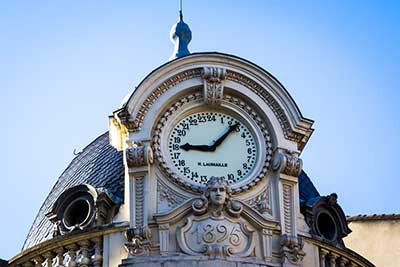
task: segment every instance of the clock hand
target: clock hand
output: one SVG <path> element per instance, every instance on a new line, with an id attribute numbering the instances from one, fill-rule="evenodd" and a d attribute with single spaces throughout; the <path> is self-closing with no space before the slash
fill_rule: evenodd
<path id="1" fill-rule="evenodd" d="M 239 123 L 236 123 L 236 124 L 229 126 L 228 130 L 220 137 L 210 146 L 211 145 L 192 145 L 188 143 L 186 143 L 184 144 L 179 147 L 186 151 L 192 150 L 195 150 L 205 152 L 211 152 L 215 151 L 218 146 L 224 141 L 227 136 L 239 126 Z"/>
<path id="2" fill-rule="evenodd" d="M 207 145 L 192 145 L 188 143 L 184 143 L 186 144 L 180 146 L 180 148 L 181 148 L 186 151 L 190 150 L 194 150 L 206 152 L 213 151 L 211 146 Z"/>
<path id="3" fill-rule="evenodd" d="M 236 128 L 241 124 L 239 123 L 238 122 L 233 125 L 230 125 L 227 131 L 220 137 L 211 145 L 211 151 L 215 151 L 215 150 L 226 138 L 230 133 L 236 130 Z"/>

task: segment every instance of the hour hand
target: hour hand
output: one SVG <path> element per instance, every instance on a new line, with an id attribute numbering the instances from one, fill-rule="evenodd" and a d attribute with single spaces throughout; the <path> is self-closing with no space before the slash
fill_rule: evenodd
<path id="1" fill-rule="evenodd" d="M 190 150 L 205 151 L 203 152 L 213 151 L 212 147 L 207 145 L 192 145 L 188 143 L 184 143 L 186 144 L 180 146 L 180 148 L 186 151 Z"/>

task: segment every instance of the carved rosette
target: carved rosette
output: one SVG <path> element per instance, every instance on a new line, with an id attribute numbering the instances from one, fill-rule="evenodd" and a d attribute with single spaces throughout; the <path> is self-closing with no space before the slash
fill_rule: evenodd
<path id="1" fill-rule="evenodd" d="M 301 263 L 305 255 L 306 255 L 304 251 L 303 252 L 304 241 L 303 239 L 299 237 L 291 236 L 285 234 L 281 236 L 281 251 L 283 258 L 283 263 L 287 263 L 294 264 L 296 265 Z"/>
<path id="2" fill-rule="evenodd" d="M 293 152 L 287 151 L 276 151 L 273 158 L 272 162 L 272 166 L 273 170 L 278 171 L 282 173 L 290 176 L 297 177 L 299 176 L 302 170 L 302 160 L 296 156 Z"/>
<path id="3" fill-rule="evenodd" d="M 151 147 L 146 144 L 146 145 L 135 146 L 130 148 L 128 148 L 125 150 L 128 167 L 139 167 L 148 165 L 153 163 L 153 155 Z"/>
<path id="4" fill-rule="evenodd" d="M 223 80 L 225 79 L 226 71 L 224 68 L 212 67 L 204 67 L 202 72 L 202 76 L 204 80 L 204 100 L 206 104 L 212 105 L 216 105 L 220 104 L 223 97 Z"/>

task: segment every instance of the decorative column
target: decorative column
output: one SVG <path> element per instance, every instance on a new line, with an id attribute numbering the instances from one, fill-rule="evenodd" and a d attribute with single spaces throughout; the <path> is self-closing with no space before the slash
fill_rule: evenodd
<path id="1" fill-rule="evenodd" d="M 297 192 L 297 188 L 298 176 L 300 175 L 302 168 L 302 161 L 295 153 L 282 149 L 277 149 L 274 154 L 271 168 L 279 174 L 280 209 L 281 211 L 280 217 L 282 234 L 281 239 L 281 250 L 283 266 L 297 266 L 301 265 L 302 260 L 305 255 L 302 249 L 304 244 L 304 240 L 297 236 L 297 228 L 296 219 L 299 206 Z"/>
<path id="2" fill-rule="evenodd" d="M 73 244 L 66 247 L 67 251 L 68 249 L 68 254 L 70 258 L 69 262 L 68 263 L 68 267 L 75 267 L 77 266 L 76 259 L 76 255 L 78 248 L 79 247 L 75 244 Z"/>
<path id="3" fill-rule="evenodd" d="M 81 255 L 82 257 L 80 261 L 79 267 L 89 267 L 90 262 L 89 253 L 88 249 L 89 249 L 90 242 L 86 240 L 84 240 L 79 242 L 80 250 Z"/>
<path id="4" fill-rule="evenodd" d="M 212 105 L 219 105 L 223 97 L 223 89 L 224 87 L 223 82 L 225 78 L 226 74 L 226 69 L 217 67 L 204 67 L 202 72 L 202 76 L 204 80 L 204 98 L 205 104 Z"/>
<path id="5" fill-rule="evenodd" d="M 103 260 L 102 251 L 102 236 L 101 236 L 93 239 L 92 242 L 94 243 L 94 247 L 95 249 L 94 254 L 92 257 L 93 266 L 96 267 L 101 267 L 102 265 Z"/>
<path id="6" fill-rule="evenodd" d="M 139 144 L 125 150 L 125 154 L 129 177 L 129 198 L 130 226 L 126 234 L 128 241 L 126 245 L 131 256 L 136 255 L 148 254 L 148 250 L 150 242 L 150 233 L 147 225 L 148 211 L 147 213 L 148 197 L 148 178 L 151 164 L 153 163 L 153 154 L 149 144 Z"/>
<path id="7" fill-rule="evenodd" d="M 321 248 L 319 252 L 319 255 L 320 267 L 327 267 L 325 263 L 326 263 L 326 258 L 329 253 L 330 252 L 326 250 Z"/>
<path id="8" fill-rule="evenodd" d="M 55 251 L 57 255 L 56 258 L 56 266 L 59 267 L 64 267 L 63 263 L 64 257 L 64 248 L 62 247 L 60 247 L 55 250 Z"/>
<path id="9" fill-rule="evenodd" d="M 327 267 L 336 267 L 336 261 L 338 257 L 339 256 L 333 253 L 330 253 L 328 257 L 329 262 L 329 266 Z"/>

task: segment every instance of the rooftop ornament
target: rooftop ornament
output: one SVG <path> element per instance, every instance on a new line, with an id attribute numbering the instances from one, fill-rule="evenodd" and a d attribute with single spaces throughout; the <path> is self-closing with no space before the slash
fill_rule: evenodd
<path id="1" fill-rule="evenodd" d="M 188 44 L 189 44 L 192 38 L 192 33 L 189 27 L 183 20 L 182 5 L 182 1 L 180 1 L 180 8 L 179 12 L 180 18 L 179 22 L 173 25 L 170 32 L 170 36 L 171 40 L 174 44 L 174 50 L 172 54 L 169 59 L 171 60 L 185 56 L 190 54 L 190 52 L 188 48 Z"/>

